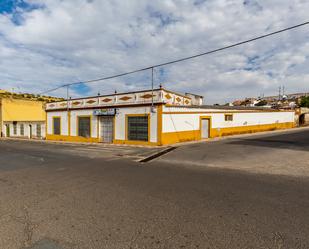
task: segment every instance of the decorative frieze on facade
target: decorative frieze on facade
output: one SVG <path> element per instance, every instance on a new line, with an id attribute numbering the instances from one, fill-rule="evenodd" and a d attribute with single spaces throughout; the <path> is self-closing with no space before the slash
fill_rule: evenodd
<path id="1" fill-rule="evenodd" d="M 189 106 L 192 105 L 192 101 L 189 97 L 163 89 L 157 89 L 153 91 L 132 92 L 132 93 L 115 94 L 106 96 L 100 96 L 88 98 L 78 99 L 74 99 L 57 102 L 49 103 L 46 106 L 46 110 L 52 110 L 63 109 L 68 108 L 68 104 L 70 109 L 75 109 L 84 108 L 112 106 L 123 105 L 136 105 L 140 104 L 161 103 L 173 105 L 185 105 Z"/>

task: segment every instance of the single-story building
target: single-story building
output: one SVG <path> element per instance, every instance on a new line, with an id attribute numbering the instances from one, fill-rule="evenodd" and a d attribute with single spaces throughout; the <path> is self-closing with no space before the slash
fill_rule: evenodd
<path id="1" fill-rule="evenodd" d="M 236 108 L 208 106 L 203 106 L 203 97 L 192 94 L 181 94 L 161 88 L 160 89 L 104 95 L 84 98 L 72 99 L 50 103 L 46 105 L 47 118 L 46 123 L 46 139 L 51 140 L 82 142 L 101 142 L 119 144 L 152 145 L 164 145 L 187 141 L 191 141 L 229 135 L 289 128 L 294 127 L 294 112 L 248 108 Z"/>
<path id="2" fill-rule="evenodd" d="M 46 118 L 45 111 L 45 104 L 43 101 L 31 100 L 27 100 L 11 96 L 9 97 L 0 97 L 0 117 L 1 137 L 32 138 L 45 139 L 45 122 Z"/>

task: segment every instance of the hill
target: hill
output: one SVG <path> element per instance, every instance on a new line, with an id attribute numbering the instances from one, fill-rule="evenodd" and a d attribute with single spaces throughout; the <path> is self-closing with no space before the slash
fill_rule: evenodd
<path id="1" fill-rule="evenodd" d="M 39 95 L 27 93 L 13 93 L 3 90 L 0 89 L 0 98 L 8 98 L 21 99 L 37 101 L 47 102 L 47 103 L 56 101 L 60 101 L 64 100 L 63 98 L 53 97 L 51 96 Z"/>

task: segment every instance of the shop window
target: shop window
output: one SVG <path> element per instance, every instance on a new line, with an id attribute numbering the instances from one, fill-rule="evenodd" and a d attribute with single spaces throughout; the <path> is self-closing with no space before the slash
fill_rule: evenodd
<path id="1" fill-rule="evenodd" d="M 233 121 L 233 115 L 231 114 L 225 114 L 225 121 Z"/>
<path id="2" fill-rule="evenodd" d="M 54 117 L 53 120 L 53 134 L 56 135 L 61 135 L 61 118 L 59 117 Z"/>
<path id="3" fill-rule="evenodd" d="M 37 124 L 36 127 L 36 129 L 37 137 L 41 137 L 42 135 L 42 131 L 41 133 L 42 129 L 41 124 Z"/>
<path id="4" fill-rule="evenodd" d="M 23 136 L 24 136 L 24 124 L 20 124 L 20 135 Z"/>
<path id="5" fill-rule="evenodd" d="M 91 130 L 90 125 L 91 127 L 91 122 L 90 117 L 78 117 L 78 136 L 89 138 L 90 136 Z"/>
<path id="6" fill-rule="evenodd" d="M 148 116 L 129 116 L 127 121 L 128 123 L 128 140 L 139 141 L 148 141 L 149 137 L 148 139 Z"/>

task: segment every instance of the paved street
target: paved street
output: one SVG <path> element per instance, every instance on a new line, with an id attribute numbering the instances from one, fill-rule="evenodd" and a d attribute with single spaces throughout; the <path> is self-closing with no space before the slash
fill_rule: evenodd
<path id="1" fill-rule="evenodd" d="M 121 248 L 258 248 L 309 248 L 309 128 L 292 131 L 225 139 L 223 140 L 185 145 L 149 163 L 142 164 L 135 161 L 160 149 L 109 146 L 54 144 L 39 142 L 0 140 L 0 249 L 60 249 Z"/>

